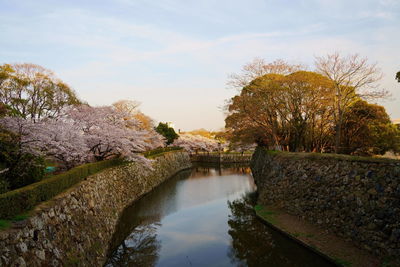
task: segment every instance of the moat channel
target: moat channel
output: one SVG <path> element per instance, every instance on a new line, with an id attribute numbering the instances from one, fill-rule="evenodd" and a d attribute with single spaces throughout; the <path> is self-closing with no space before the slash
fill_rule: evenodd
<path id="1" fill-rule="evenodd" d="M 114 235 L 108 260 L 105 266 L 275 266 L 334 266 L 329 262 L 318 255 L 265 225 L 257 219 L 253 211 L 256 189 L 249 167 L 232 167 L 226 168 L 197 166 L 189 170 L 182 171 L 136 202 L 125 210 Z"/>

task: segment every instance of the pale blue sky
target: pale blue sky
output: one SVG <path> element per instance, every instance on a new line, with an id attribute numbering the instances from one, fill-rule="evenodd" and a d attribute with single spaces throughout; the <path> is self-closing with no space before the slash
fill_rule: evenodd
<path id="1" fill-rule="evenodd" d="M 120 99 L 132 99 L 142 102 L 141 109 L 157 121 L 172 121 L 178 129 L 188 130 L 197 128 L 218 129 L 224 126 L 224 115 L 220 108 L 236 91 L 226 88 L 227 74 L 239 71 L 242 65 L 258 56 L 271 61 L 280 58 L 296 63 L 304 62 L 312 69 L 313 57 L 337 51 L 344 53 L 358 53 L 379 64 L 385 76 L 380 85 L 392 93 L 392 99 L 379 103 L 384 105 L 392 118 L 400 118 L 400 84 L 394 80 L 395 73 L 400 70 L 400 0 L 361 0 L 349 1 L 327 0 L 268 0 L 228 0 L 155 0 L 151 1 L 139 0 L 86 1 L 69 0 L 61 1 L 39 0 L 34 1 L 20 0 L 0 0 L 0 63 L 30 62 L 52 69 L 64 81 L 73 87 L 81 98 L 93 105 L 108 105 Z"/>

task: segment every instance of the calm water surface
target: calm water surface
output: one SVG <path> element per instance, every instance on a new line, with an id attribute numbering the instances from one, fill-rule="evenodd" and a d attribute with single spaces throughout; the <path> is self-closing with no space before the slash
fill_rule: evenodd
<path id="1" fill-rule="evenodd" d="M 182 172 L 166 182 L 125 210 L 113 238 L 112 246 L 106 266 L 289 266 L 333 266 L 322 258 L 264 225 L 255 217 L 252 210 L 255 187 L 249 168 L 219 168 L 198 167 Z"/>

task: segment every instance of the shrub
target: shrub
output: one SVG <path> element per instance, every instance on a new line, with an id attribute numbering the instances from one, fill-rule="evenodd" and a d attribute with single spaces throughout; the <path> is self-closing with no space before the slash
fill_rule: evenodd
<path id="1" fill-rule="evenodd" d="M 41 181 L 0 195 L 0 218 L 11 218 L 16 215 L 22 213 L 31 209 L 39 203 L 50 199 L 65 190 L 83 180 L 90 175 L 110 167 L 118 166 L 124 163 L 123 159 L 117 158 L 110 160 L 86 164 L 79 166 L 61 174 L 53 176 L 47 179 Z"/>
<path id="2" fill-rule="evenodd" d="M 10 187 L 8 182 L 1 176 L 3 174 L 0 174 L 0 194 L 4 193 L 8 191 L 9 191 L 9 187 Z"/>
<path id="3" fill-rule="evenodd" d="M 153 150 L 148 151 L 142 154 L 147 158 L 152 157 L 158 154 L 161 154 L 166 152 L 173 151 L 182 150 L 182 148 L 180 147 L 166 147 L 162 148 L 158 148 Z"/>
<path id="4" fill-rule="evenodd" d="M 5 176 L 9 184 L 11 189 L 16 189 L 39 181 L 43 179 L 45 172 L 45 163 L 43 158 L 32 155 L 27 153 L 21 155 L 18 159 L 14 159 Z"/>
<path id="5" fill-rule="evenodd" d="M 172 127 L 170 127 L 168 123 L 164 123 L 160 122 L 158 126 L 155 128 L 156 132 L 157 132 L 163 136 L 167 139 L 167 145 L 169 145 L 173 143 L 175 139 L 177 139 L 179 136 Z"/>

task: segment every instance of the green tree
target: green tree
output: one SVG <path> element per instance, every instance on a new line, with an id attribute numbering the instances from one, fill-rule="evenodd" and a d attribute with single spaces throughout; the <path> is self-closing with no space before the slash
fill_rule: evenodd
<path id="1" fill-rule="evenodd" d="M 39 181 L 43 178 L 45 167 L 43 158 L 22 152 L 19 146 L 20 142 L 17 134 L 11 132 L 4 129 L 0 126 L 0 194 L 6 192 L 11 189 L 15 189 L 29 184 L 34 182 Z M 0 118 L 6 116 L 15 116 L 20 114 L 5 104 L 0 103 Z"/>
<path id="2" fill-rule="evenodd" d="M 280 148 L 291 151 L 320 151 L 328 145 L 330 135 L 332 131 L 330 126 L 331 122 L 332 109 L 328 106 L 333 96 L 333 90 L 332 83 L 325 77 L 314 72 L 298 71 L 287 75 L 277 74 L 267 74 L 252 81 L 249 85 L 244 87 L 239 95 L 232 98 L 228 106 L 228 115 L 225 120 L 228 133 L 232 136 L 231 142 L 256 143 L 274 148 Z"/>
<path id="3" fill-rule="evenodd" d="M 156 131 L 167 139 L 167 145 L 171 144 L 175 141 L 174 140 L 178 138 L 179 136 L 175 131 L 173 128 L 168 126 L 168 123 L 164 123 L 160 122 L 158 126 L 155 129 Z"/>
<path id="4" fill-rule="evenodd" d="M 4 172 L 1 173 L 0 182 L 0 191 L 6 191 L 9 189 L 14 189 L 39 181 L 43 178 L 45 171 L 45 166 L 44 159 L 41 157 L 35 156 L 31 154 L 23 152 L 18 145 L 18 137 L 16 134 L 0 128 L 0 164 Z"/>
<path id="5" fill-rule="evenodd" d="M 343 138 L 341 143 L 341 147 L 344 153 L 351 154 L 369 155 L 376 154 L 383 154 L 387 151 L 391 150 L 398 153 L 400 149 L 400 131 L 391 121 L 389 116 L 383 107 L 375 104 L 370 104 L 362 100 L 358 100 L 349 107 L 349 111 L 344 118 L 343 127 Z"/>
<path id="6" fill-rule="evenodd" d="M 397 80 L 400 84 L 400 70 L 398 73 L 397 71 L 396 78 Z"/>
<path id="7" fill-rule="evenodd" d="M 5 64 L 0 66 L 0 102 L 8 106 L 25 118 L 29 118 L 35 121 L 44 117 L 56 117 L 64 106 L 81 103 L 72 89 L 66 84 L 59 79 L 49 70 L 37 65 L 31 64 Z"/>

